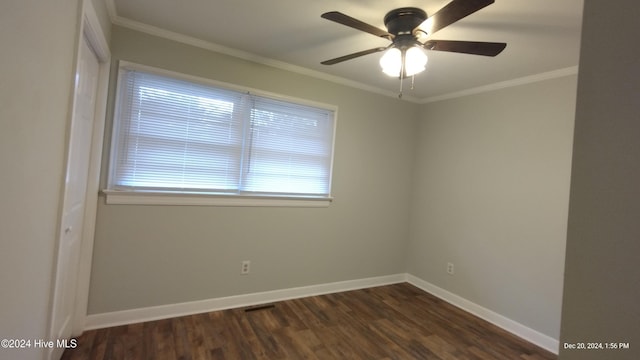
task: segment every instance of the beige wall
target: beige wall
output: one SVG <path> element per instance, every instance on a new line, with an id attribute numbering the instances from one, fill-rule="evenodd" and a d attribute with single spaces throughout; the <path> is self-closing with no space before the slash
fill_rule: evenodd
<path id="1" fill-rule="evenodd" d="M 585 0 L 581 55 L 577 99 L 575 136 L 568 229 L 560 356 L 562 360 L 621 359 L 640 359 L 640 65 L 640 48 L 637 41 L 638 18 L 640 7 L 637 1 L 626 0 L 618 2 L 613 7 L 601 1 Z M 574 344 L 579 342 L 628 343 L 631 349 L 607 350 L 564 350 L 564 343 Z"/>
<path id="2" fill-rule="evenodd" d="M 219 54 L 115 26 L 112 31 L 112 58 L 125 60 L 257 89 L 335 105 L 338 109 L 333 186 L 334 202 L 327 208 L 271 208 L 105 205 L 102 198 L 99 204 L 92 275 L 89 313 L 98 313 L 226 296 L 401 273 L 405 271 L 404 255 L 408 229 L 411 168 L 414 144 L 411 140 L 415 128 L 418 107 L 413 104 Z M 240 276 L 240 261 L 252 260 L 251 275 Z"/>
<path id="3" fill-rule="evenodd" d="M 100 205 L 92 281 L 90 312 L 94 313 L 402 272 L 403 270 L 556 338 L 564 247 L 562 237 L 566 206 L 574 76 L 426 105 L 420 107 L 318 80 L 116 28 L 113 35 L 114 59 L 120 58 L 265 90 L 334 104 L 340 106 L 334 188 L 335 204 L 325 209 L 166 207 Z M 631 351 L 561 351 L 560 359 L 635 359 L 638 355 L 639 292 L 638 191 L 638 71 L 634 32 L 636 3 L 628 0 L 616 7 L 586 0 L 580 75 L 566 263 L 561 342 L 601 341 L 630 342 Z M 77 0 L 49 2 L 34 1 L 0 2 L 0 81 L 0 157 L 1 171 L 0 240 L 0 278 L 3 290 L 0 299 L 0 338 L 46 338 L 66 133 L 78 15 Z M 12 353 L 0 348 L 1 358 L 40 359 L 43 353 L 37 350 Z M 238 277 L 239 260 L 252 259 L 254 272 L 249 277 Z M 92 0 L 108 36 L 103 2 Z M 447 260 L 456 263 L 456 275 L 444 275 Z M 238 218 L 248 219 L 253 226 L 235 227 Z M 415 173 L 413 192 L 407 189 Z"/>
<path id="4" fill-rule="evenodd" d="M 116 26 L 113 30 L 112 53 L 115 58 L 339 106 L 335 158 L 334 203 L 327 209 L 189 207 L 105 205 L 102 200 L 99 209 L 89 310 L 91 314 L 407 272 L 549 336 L 558 339 L 576 80 L 576 75 L 450 100 L 420 105 L 400 101 L 154 37 Z M 252 260 L 252 275 L 239 276 L 240 260 Z M 456 275 L 447 277 L 444 266 L 449 260 L 456 265 Z M 238 226 L 239 219 L 250 222 L 251 226 Z"/>
<path id="5" fill-rule="evenodd" d="M 58 230 L 57 225 L 63 176 L 66 132 L 73 84 L 74 55 L 78 36 L 78 0 L 32 1 L 1 1 L 0 4 L 0 107 L 0 242 L 0 339 L 48 339 L 48 326 L 50 299 Z M 0 359 L 42 359 L 44 350 L 35 348 L 11 350 L 0 348 Z"/>
<path id="6" fill-rule="evenodd" d="M 408 272 L 433 284 L 553 338 L 558 338 L 559 330 L 571 155 L 575 100 L 576 75 L 563 77 L 424 105 L 417 133 L 418 143 L 414 175 L 411 227 L 408 257 Z M 446 262 L 454 263 L 455 275 L 446 274 Z"/>

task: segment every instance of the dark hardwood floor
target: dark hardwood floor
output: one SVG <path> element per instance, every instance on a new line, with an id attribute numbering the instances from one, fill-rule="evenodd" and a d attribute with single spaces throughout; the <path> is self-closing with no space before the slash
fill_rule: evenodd
<path id="1" fill-rule="evenodd" d="M 235 309 L 89 331 L 77 338 L 78 348 L 65 350 L 62 360 L 88 359 L 269 359 L 485 359 L 496 360 L 501 359 L 540 360 L 558 359 L 554 355 L 470 314 L 463 311 L 407 283 L 278 302 L 262 308 Z"/>

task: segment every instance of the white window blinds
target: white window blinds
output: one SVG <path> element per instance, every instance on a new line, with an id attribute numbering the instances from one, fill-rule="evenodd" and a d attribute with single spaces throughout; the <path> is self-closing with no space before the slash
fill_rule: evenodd
<path id="1" fill-rule="evenodd" d="M 334 127 L 334 111 L 230 90 L 123 67 L 119 75 L 117 108 L 115 114 L 109 189 L 116 190 L 224 193 L 240 195 L 284 195 L 329 197 L 330 188 Z"/>

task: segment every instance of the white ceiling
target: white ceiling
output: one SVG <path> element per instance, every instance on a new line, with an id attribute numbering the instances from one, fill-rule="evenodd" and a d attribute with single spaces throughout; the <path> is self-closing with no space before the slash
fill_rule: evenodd
<path id="1" fill-rule="evenodd" d="M 383 75 L 378 64 L 381 53 L 369 55 L 331 66 L 320 65 L 321 61 L 363 50 L 388 45 L 389 41 L 321 18 L 322 13 L 333 10 L 339 11 L 384 30 L 383 17 L 388 11 L 400 7 L 419 7 L 431 15 L 447 4 L 450 0 L 327 0 L 321 1 L 281 0 L 106 0 L 114 23 L 208 47 L 219 51 L 300 72 L 351 84 L 387 94 L 398 94 L 399 80 Z M 495 58 L 433 51 L 428 51 L 429 61 L 427 71 L 415 76 L 415 89 L 409 90 L 410 84 L 405 81 L 404 99 L 424 101 L 498 83 L 541 74 L 574 71 L 578 63 L 583 0 L 497 0 L 493 4 L 433 34 L 431 39 L 506 42 L 507 48 Z"/>

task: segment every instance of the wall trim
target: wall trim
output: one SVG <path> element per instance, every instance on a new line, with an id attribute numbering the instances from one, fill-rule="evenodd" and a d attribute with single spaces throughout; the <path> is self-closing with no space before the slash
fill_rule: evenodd
<path id="1" fill-rule="evenodd" d="M 293 299 L 380 286 L 406 282 L 484 320 L 489 322 L 519 337 L 553 353 L 558 355 L 559 347 L 559 340 L 548 336 L 448 291 L 408 273 L 397 274 L 299 287 L 224 297 L 187 302 L 88 315 L 86 319 L 85 330 L 89 330 L 176 317 L 257 305 Z"/>
<path id="2" fill-rule="evenodd" d="M 411 284 L 459 308 L 483 319 L 507 331 L 532 343 L 557 355 L 559 351 L 559 340 L 548 336 L 477 304 L 410 274 L 406 274 L 406 281 Z"/>
<path id="3" fill-rule="evenodd" d="M 219 53 L 288 71 L 320 79 L 389 97 L 398 98 L 398 92 L 390 91 L 341 77 L 261 56 L 245 51 L 221 45 L 208 41 L 167 30 L 123 17 L 118 15 L 115 5 L 114 0 L 105 0 L 109 15 L 113 24 L 141 32 Z M 574 74 L 578 73 L 578 66 L 569 67 L 478 87 L 432 97 L 419 98 L 408 95 L 403 95 L 402 99 L 414 103 L 423 104 L 501 89 Z"/>
<path id="4" fill-rule="evenodd" d="M 252 53 L 221 45 L 208 41 L 178 33 L 115 15 L 111 19 L 113 24 L 151 35 L 196 47 L 222 54 L 283 70 L 328 81 L 373 93 L 385 96 L 397 98 L 397 93 L 359 82 L 332 75 L 322 72 L 261 56 Z M 420 99 L 410 96 L 403 96 L 403 100 L 418 103 Z"/>
<path id="5" fill-rule="evenodd" d="M 238 195 L 227 195 L 221 194 L 162 192 L 151 191 L 147 192 L 143 191 L 125 191 L 105 189 L 100 192 L 105 195 L 105 203 L 111 205 L 120 205 L 124 204 L 145 205 L 188 206 L 218 206 L 233 207 L 237 206 L 248 207 L 303 207 L 310 208 L 329 207 L 333 199 L 332 197 L 260 196 Z"/>
<path id="6" fill-rule="evenodd" d="M 103 143 L 105 128 L 105 117 L 107 109 L 107 103 L 111 56 L 109 45 L 100 25 L 96 11 L 91 2 L 84 0 L 83 5 L 82 29 L 79 41 L 88 40 L 99 62 L 99 73 L 94 118 L 94 129 L 92 135 L 86 201 L 86 208 L 84 216 L 83 231 L 76 292 L 76 306 L 72 330 L 72 335 L 80 334 L 83 328 L 87 311 L 90 287 L 90 277 L 92 262 L 95 229 Z"/>
<path id="7" fill-rule="evenodd" d="M 518 78 L 464 90 L 447 94 L 431 97 L 418 101 L 419 103 L 423 104 L 452 99 L 486 92 L 538 82 L 577 74 L 578 72 L 578 66 L 573 66 L 552 71 Z"/>
<path id="8" fill-rule="evenodd" d="M 399 274 L 344 281 L 285 289 L 239 295 L 188 302 L 156 306 L 96 314 L 91 314 L 86 317 L 85 330 L 89 330 L 176 317 L 221 310 L 231 309 L 305 297 L 327 294 L 406 282 L 406 274 Z"/>

